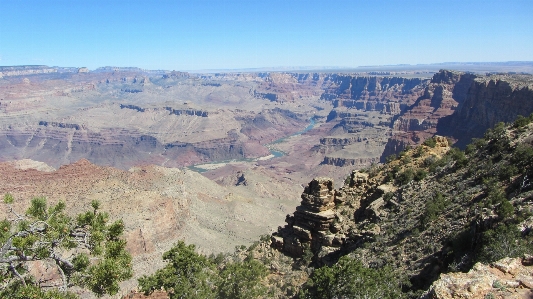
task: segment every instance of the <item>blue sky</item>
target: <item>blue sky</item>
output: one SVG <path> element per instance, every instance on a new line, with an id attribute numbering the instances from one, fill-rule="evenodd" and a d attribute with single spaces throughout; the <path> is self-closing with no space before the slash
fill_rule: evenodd
<path id="1" fill-rule="evenodd" d="M 512 61 L 533 61 L 533 0 L 479 0 L 399 0 L 395 1 L 319 0 L 206 0 L 174 1 L 70 0 L 0 0 L 0 65 L 42 64 L 53 66 L 85 66 L 91 69 L 101 66 L 135 66 L 148 69 L 187 70 L 303 66 L 331 66 L 354 67 L 363 65 L 416 64 L 447 62 Z"/>

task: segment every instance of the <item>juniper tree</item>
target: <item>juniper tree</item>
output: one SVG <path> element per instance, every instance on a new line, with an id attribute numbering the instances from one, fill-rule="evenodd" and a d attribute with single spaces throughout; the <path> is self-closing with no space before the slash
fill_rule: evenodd
<path id="1" fill-rule="evenodd" d="M 120 220 L 110 223 L 108 214 L 99 210 L 99 202 L 92 201 L 92 210 L 80 214 L 73 218 L 65 213 L 65 203 L 61 201 L 52 206 L 48 206 L 46 199 L 42 197 L 33 198 L 29 207 L 24 214 L 16 211 L 13 207 L 14 197 L 7 193 L 3 198 L 8 213 L 7 218 L 0 222 L 0 298 L 77 298 L 69 289 L 76 285 L 87 289 L 99 296 L 106 294 L 115 295 L 119 289 L 118 283 L 132 276 L 131 256 L 125 249 L 126 242 L 121 238 L 124 228 L 124 223 Z M 35 262 L 40 262 L 52 267 L 61 277 L 56 285 L 42 287 L 42 282 L 28 271 Z"/>

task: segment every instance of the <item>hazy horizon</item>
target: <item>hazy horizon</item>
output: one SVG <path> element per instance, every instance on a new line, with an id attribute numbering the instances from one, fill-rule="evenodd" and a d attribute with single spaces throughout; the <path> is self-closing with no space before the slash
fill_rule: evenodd
<path id="1" fill-rule="evenodd" d="M 346 68 L 408 64 L 412 65 L 441 63 L 445 61 L 474 62 L 533 61 L 533 38 L 530 18 L 533 14 L 533 2 L 524 0 L 496 1 L 424 1 L 420 0 L 363 2 L 344 0 L 329 1 L 301 0 L 243 1 L 225 0 L 169 1 L 121 1 L 103 2 L 91 0 L 79 2 L 53 0 L 45 2 L 33 0 L 3 1 L 0 13 L 0 65 L 84 66 L 93 69 L 104 66 L 133 66 L 145 69 L 186 70 L 247 69 L 295 67 Z"/>

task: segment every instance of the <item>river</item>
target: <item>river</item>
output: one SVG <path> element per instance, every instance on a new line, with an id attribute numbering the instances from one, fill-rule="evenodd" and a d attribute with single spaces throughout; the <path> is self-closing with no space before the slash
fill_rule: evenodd
<path id="1" fill-rule="evenodd" d="M 274 147 L 275 144 L 278 144 L 283 142 L 287 139 L 291 137 L 300 135 L 314 128 L 316 123 L 314 117 L 309 119 L 309 124 L 302 130 L 294 133 L 288 136 L 283 137 L 265 145 L 269 150 L 271 154 L 270 156 L 259 158 L 249 158 L 235 159 L 220 161 L 216 161 L 212 162 L 193 165 L 188 167 L 189 169 L 200 173 L 205 172 L 209 170 L 218 168 L 228 163 L 237 162 L 255 162 L 255 161 L 281 157 L 286 154 L 282 151 L 276 150 Z"/>

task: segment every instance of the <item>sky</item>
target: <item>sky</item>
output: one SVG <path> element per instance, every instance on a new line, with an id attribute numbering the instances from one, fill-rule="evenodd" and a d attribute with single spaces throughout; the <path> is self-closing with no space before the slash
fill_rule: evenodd
<path id="1" fill-rule="evenodd" d="M 533 61 L 533 0 L 527 0 L 371 0 L 167 0 L 97 0 L 0 0 L 0 65 L 36 65 L 86 67 L 93 69 L 103 66 L 133 66 L 146 69 L 183 70 L 228 69 L 311 66 L 316 67 L 353 67 L 369 65 L 422 64 L 446 62 Z"/>

